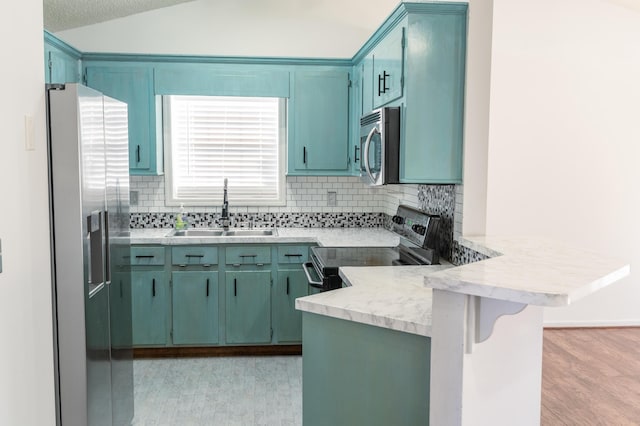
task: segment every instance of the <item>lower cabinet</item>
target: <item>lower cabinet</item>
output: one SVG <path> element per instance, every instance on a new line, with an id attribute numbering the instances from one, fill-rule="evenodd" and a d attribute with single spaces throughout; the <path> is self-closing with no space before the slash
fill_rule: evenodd
<path id="1" fill-rule="evenodd" d="M 131 272 L 132 312 L 132 340 L 134 346 L 167 345 L 167 320 L 168 308 L 166 275 L 164 270 L 154 270 L 152 271 L 135 271 Z"/>
<path id="2" fill-rule="evenodd" d="M 271 271 L 233 271 L 225 273 L 226 287 L 226 342 L 246 344 L 253 343 L 271 343 Z"/>
<path id="3" fill-rule="evenodd" d="M 300 268 L 294 269 L 278 269 L 278 278 L 274 296 L 274 313 L 276 329 L 276 334 L 278 343 L 300 343 L 302 340 L 302 312 L 295 309 L 295 298 L 302 297 L 308 295 L 308 284 L 306 276 Z"/>
<path id="4" fill-rule="evenodd" d="M 167 247 L 147 245 L 132 246 L 130 251 L 113 254 L 113 261 L 123 267 L 113 273 L 110 289 L 112 338 L 114 347 L 133 347 L 144 348 L 181 346 L 194 347 L 245 345 L 289 345 L 302 343 L 302 314 L 295 309 L 295 299 L 309 295 L 309 287 L 301 264 L 308 260 L 309 244 L 239 244 L 219 245 L 195 244 Z M 129 323 L 128 313 L 132 326 L 131 330 L 119 324 Z"/>
<path id="5" fill-rule="evenodd" d="M 216 344 L 218 340 L 218 272 L 185 271 L 185 272 L 172 272 L 172 330 L 173 344 L 180 345 L 201 345 Z"/>

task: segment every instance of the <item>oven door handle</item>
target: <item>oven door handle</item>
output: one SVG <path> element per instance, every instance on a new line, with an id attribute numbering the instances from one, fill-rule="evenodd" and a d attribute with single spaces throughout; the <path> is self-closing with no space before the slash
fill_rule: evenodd
<path id="1" fill-rule="evenodd" d="M 308 267 L 314 268 L 312 262 L 306 262 L 302 264 L 302 266 L 303 270 L 307 278 L 309 285 L 316 288 L 323 289 L 323 283 L 320 281 L 314 281 L 311 276 L 311 275 L 308 270 Z"/>

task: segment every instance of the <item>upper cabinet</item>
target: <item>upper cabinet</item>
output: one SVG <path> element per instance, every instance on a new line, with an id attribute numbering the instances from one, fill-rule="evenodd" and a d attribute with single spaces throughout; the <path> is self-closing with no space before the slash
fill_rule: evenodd
<path id="1" fill-rule="evenodd" d="M 453 184 L 462 182 L 463 123 L 464 103 L 467 5 L 462 3 L 402 3 L 354 57 L 354 70 L 359 76 L 360 87 L 356 88 L 361 102 L 355 102 L 357 111 L 352 117 L 352 121 L 359 121 L 359 117 L 372 109 L 387 106 L 397 106 L 401 108 L 400 182 L 405 183 L 440 183 Z M 357 146 L 358 133 L 351 142 Z M 354 123 L 351 130 L 358 129 Z"/>
<path id="2" fill-rule="evenodd" d="M 81 67 L 80 63 L 81 53 L 58 39 L 45 32 L 44 39 L 45 43 L 44 46 L 45 82 L 51 84 L 76 83 L 80 81 L 80 71 Z"/>
<path id="3" fill-rule="evenodd" d="M 128 107 L 129 129 L 129 154 L 130 174 L 135 175 L 152 175 L 163 174 L 162 144 L 156 137 L 156 105 L 153 84 L 153 68 L 149 66 L 119 66 L 115 64 L 91 64 L 86 66 L 85 71 L 86 85 L 100 91 L 106 95 L 127 103 Z"/>
<path id="4" fill-rule="evenodd" d="M 426 3 L 401 3 L 352 59 L 251 58 L 99 54 L 82 54 L 65 45 L 45 32 L 47 82 L 78 81 L 81 59 L 86 84 L 129 104 L 130 165 L 131 175 L 163 174 L 162 113 L 159 101 L 161 95 L 262 96 L 287 98 L 287 153 L 286 174 L 291 175 L 317 175 L 346 176 L 359 174 L 359 118 L 371 110 L 385 106 L 398 106 L 401 113 L 400 182 L 405 183 L 434 183 L 453 184 L 462 182 L 462 162 L 467 10 L 467 3 L 430 2 Z"/>
<path id="5" fill-rule="evenodd" d="M 293 79 L 292 90 L 293 95 L 290 99 L 289 109 L 288 171 L 288 175 L 328 175 L 349 174 L 349 83 L 349 71 L 313 71 L 296 71 Z"/>
<path id="6" fill-rule="evenodd" d="M 404 56 L 404 34 L 405 28 L 403 22 L 392 29 L 390 33 L 386 35 L 374 49 L 372 54 L 373 70 L 373 109 L 377 108 L 390 102 L 402 97 L 404 80 L 403 74 Z"/>

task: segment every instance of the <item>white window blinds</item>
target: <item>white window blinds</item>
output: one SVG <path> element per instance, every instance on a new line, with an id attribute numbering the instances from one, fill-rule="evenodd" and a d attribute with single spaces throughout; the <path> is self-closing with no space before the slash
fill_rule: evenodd
<path id="1" fill-rule="evenodd" d="M 285 100 L 278 98 L 220 97 L 201 96 L 166 96 L 164 105 L 165 111 L 165 136 L 170 153 L 167 184 L 167 204 L 216 205 L 221 203 L 224 178 L 228 179 L 228 196 L 231 205 L 280 205 L 284 203 L 284 110 Z"/>

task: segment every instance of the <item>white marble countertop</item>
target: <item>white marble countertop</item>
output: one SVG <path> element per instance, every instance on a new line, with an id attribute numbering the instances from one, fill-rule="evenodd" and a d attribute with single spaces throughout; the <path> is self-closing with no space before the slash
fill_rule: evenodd
<path id="1" fill-rule="evenodd" d="M 448 263 L 443 261 L 443 265 L 424 266 L 346 267 L 340 268 L 340 275 L 349 287 L 296 299 L 296 308 L 303 311 L 395 330 L 425 336 L 431 336 L 431 322 L 432 290 L 424 287 L 423 280 L 425 275 L 453 267 Z"/>
<path id="2" fill-rule="evenodd" d="M 330 246 L 334 247 L 345 246 L 367 246 L 390 247 L 399 245 L 399 236 L 383 228 L 277 228 L 276 235 L 272 236 L 231 237 L 227 236 L 213 237 L 181 237 L 169 236 L 173 229 L 130 229 L 130 244 L 137 244 L 178 245 L 203 244 L 267 243 L 316 243 L 322 246 Z"/>
<path id="3" fill-rule="evenodd" d="M 545 306 L 565 306 L 606 286 L 628 275 L 630 268 L 628 263 L 591 251 L 536 237 L 491 237 L 484 236 L 458 238 L 459 244 L 493 257 L 489 259 L 437 272 L 424 276 L 424 285 L 431 288 L 526 304 Z"/>

